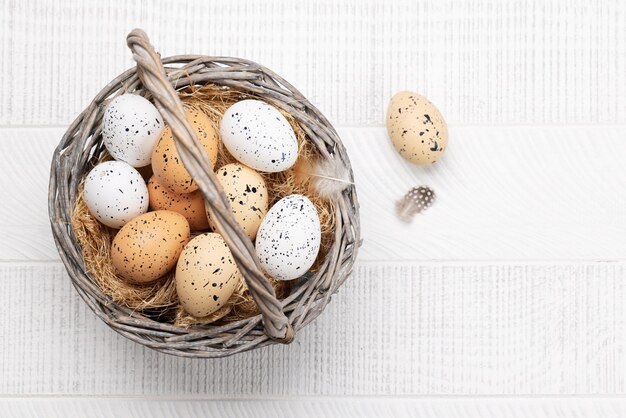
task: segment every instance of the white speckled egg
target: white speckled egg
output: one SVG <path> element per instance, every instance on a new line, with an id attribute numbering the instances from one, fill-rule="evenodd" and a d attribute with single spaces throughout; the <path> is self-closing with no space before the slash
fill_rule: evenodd
<path id="1" fill-rule="evenodd" d="M 223 188 L 224 192 L 229 200 L 232 212 L 237 222 L 251 239 L 254 239 L 262 220 L 268 209 L 268 191 L 263 177 L 258 173 L 250 168 L 238 163 L 232 163 L 222 167 L 216 172 L 216 176 Z M 215 229 L 215 224 L 209 219 L 210 225 Z M 207 209 L 207 216 L 210 216 Z"/>
<path id="2" fill-rule="evenodd" d="M 400 155 L 415 164 L 428 164 L 436 162 L 443 154 L 448 142 L 448 131 L 446 123 L 438 109 L 426 98 L 416 93 L 404 91 L 396 94 L 391 100 L 387 112 L 387 128 L 389 136 L 394 146 Z"/>
<path id="3" fill-rule="evenodd" d="M 298 154 L 298 144 L 294 131 L 285 117 L 274 107 L 262 101 L 249 99 L 238 102 L 228 108 L 221 119 L 220 130 L 222 141 L 229 152 L 240 162 L 254 169 L 264 172 L 279 172 L 290 168 L 296 161 Z"/>
<path id="4" fill-rule="evenodd" d="M 186 312 L 195 317 L 204 317 L 213 313 L 224 306 L 242 279 L 242 276 L 224 239 L 218 233 L 204 233 L 193 238 L 185 247 L 178 260 L 175 278 L 177 293 L 181 304 Z"/>
<path id="5" fill-rule="evenodd" d="M 124 94 L 115 98 L 108 104 L 103 117 L 102 134 L 104 145 L 115 160 L 124 161 L 134 167 L 142 167 L 150 164 L 153 149 L 164 129 L 163 119 L 154 105 L 146 99 L 138 95 L 132 94 Z"/>
<path id="6" fill-rule="evenodd" d="M 97 218 L 100 222 L 110 227 L 118 229 L 134 218 L 146 212 L 149 205 L 148 189 L 143 178 L 139 172 L 128 164 L 121 161 L 109 161 L 100 164 L 93 168 L 88 174 L 84 184 L 84 200 L 91 214 Z"/>
<path id="7" fill-rule="evenodd" d="M 319 217 L 316 208 L 309 199 L 302 195 L 294 194 L 285 197 L 277 202 L 268 212 L 261 224 L 256 239 L 256 253 L 264 271 L 273 278 L 283 280 L 291 280 L 302 276 L 313 264 L 319 252 L 321 240 L 321 230 Z"/>

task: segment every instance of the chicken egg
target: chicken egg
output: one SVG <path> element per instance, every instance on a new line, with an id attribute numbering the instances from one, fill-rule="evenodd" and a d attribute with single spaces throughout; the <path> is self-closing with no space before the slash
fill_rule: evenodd
<path id="1" fill-rule="evenodd" d="M 152 166 L 154 175 L 160 184 L 166 187 L 171 191 L 179 194 L 190 193 L 198 189 L 199 187 L 185 167 L 179 154 L 175 144 L 171 128 L 167 126 L 153 151 L 152 158 Z M 186 110 L 185 112 L 188 120 L 197 134 L 197 136 L 212 165 L 216 164 L 219 141 L 218 135 L 209 118 L 205 113 L 197 110 Z"/>
<path id="2" fill-rule="evenodd" d="M 175 276 L 176 288 L 179 300 L 185 311 L 195 317 L 204 317 L 213 313 L 222 308 L 232 295 L 242 279 L 242 276 L 236 264 L 229 248 L 222 236 L 216 233 L 204 233 L 193 238 L 185 247 L 178 261 Z"/>
<path id="3" fill-rule="evenodd" d="M 103 114 L 102 133 L 103 143 L 108 151 L 115 160 L 124 161 L 134 167 L 143 167 L 150 164 L 153 149 L 164 129 L 163 119 L 154 105 L 142 96 L 128 93 L 114 98 L 107 106 Z"/>
<path id="4" fill-rule="evenodd" d="M 112 228 L 119 229 L 132 219 L 148 211 L 148 191 L 144 180 L 139 172 L 128 164 L 121 161 L 107 161 L 97 165 L 86 175 L 83 194 L 84 200 L 91 214 L 102 223 Z"/>
<path id="5" fill-rule="evenodd" d="M 209 224 L 205 210 L 205 199 L 200 189 L 190 193 L 182 194 L 173 193 L 159 183 L 154 175 L 148 182 L 149 201 L 151 210 L 170 210 L 178 213 L 184 216 L 189 223 L 191 230 L 203 230 L 208 228 Z"/>
<path id="6" fill-rule="evenodd" d="M 298 143 L 293 129 L 285 117 L 274 107 L 263 101 L 248 99 L 236 103 L 226 110 L 221 120 L 220 127 L 220 134 L 225 147 L 240 162 L 256 170 L 263 172 L 279 172 L 287 169 L 294 165 L 298 156 Z"/>
<path id="7" fill-rule="evenodd" d="M 145 213 L 131 221 L 119 230 L 113 240 L 111 248 L 111 256 L 112 264 L 120 275 L 131 282 L 144 283 L 150 283 L 163 276 L 174 267 L 183 248 L 190 238 L 190 229 L 187 221 L 183 216 L 175 212 L 162 210 Z"/>
<path id="8" fill-rule="evenodd" d="M 391 100 L 387 112 L 387 126 L 388 134 L 395 148 L 401 156 L 415 164 L 428 164 L 436 162 L 443 155 L 448 143 L 448 129 L 445 120 L 434 104 L 420 94 L 404 91 L 396 94 Z"/>
<path id="9" fill-rule="evenodd" d="M 264 179 L 260 174 L 248 167 L 238 163 L 232 163 L 222 167 L 216 172 L 216 176 L 222 187 L 230 204 L 232 212 L 237 222 L 251 239 L 255 239 L 260 224 L 268 209 L 268 191 Z M 215 228 L 215 224 L 211 220 L 207 208 L 207 216 L 212 227 Z"/>

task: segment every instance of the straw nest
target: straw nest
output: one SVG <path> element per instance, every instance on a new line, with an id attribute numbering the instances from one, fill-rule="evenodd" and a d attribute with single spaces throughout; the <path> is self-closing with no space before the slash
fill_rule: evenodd
<path id="1" fill-rule="evenodd" d="M 163 58 L 155 50 L 144 31 L 135 28 L 125 39 L 137 65 L 112 79 L 70 125 L 55 150 L 51 163 L 48 202 L 51 231 L 61 259 L 78 294 L 98 318 L 124 337 L 150 348 L 167 354 L 195 358 L 220 358 L 275 344 L 290 344 L 298 332 L 318 317 L 351 273 L 360 243 L 359 207 L 348 154 L 331 122 L 292 85 L 276 73 L 257 63 L 240 58 L 184 55 Z M 182 160 L 206 199 L 213 223 L 228 245 L 248 287 L 241 285 L 228 307 L 211 318 L 193 319 L 178 308 L 174 283 L 170 274 L 149 287 L 130 285 L 116 275 L 110 261 L 109 251 L 114 231 L 104 227 L 90 216 L 82 199 L 82 183 L 85 176 L 95 164 L 108 158 L 100 132 L 103 113 L 108 100 L 122 93 L 140 94 L 152 101 L 174 133 L 174 140 Z M 294 128 L 300 142 L 300 156 L 296 168 L 282 173 L 267 175 L 266 180 L 275 200 L 289 193 L 301 193 L 309 196 L 317 207 L 323 226 L 322 249 L 312 270 L 290 283 L 277 283 L 265 277 L 256 258 L 253 244 L 237 224 L 207 156 L 201 151 L 195 134 L 184 113 L 183 104 L 201 108 L 216 122 L 229 104 L 247 97 L 254 97 L 267 102 L 283 112 Z M 324 192 L 327 202 L 311 191 L 322 190 L 318 167 L 331 167 L 343 172 L 344 176 L 326 176 L 347 179 L 342 188 L 331 195 Z M 222 150 L 219 166 L 233 160 Z"/>
<path id="2" fill-rule="evenodd" d="M 72 225 L 81 249 L 85 264 L 104 294 L 110 296 L 113 301 L 163 322 L 169 322 L 182 327 L 211 323 L 218 320 L 229 321 L 238 320 L 259 314 L 259 310 L 242 279 L 229 301 L 216 312 L 207 317 L 197 318 L 186 313 L 178 303 L 173 271 L 151 284 L 140 285 L 129 282 L 117 274 L 112 264 L 110 255 L 111 243 L 117 231 L 101 224 L 88 210 L 83 197 L 81 184 L 72 217 Z M 321 222 L 321 248 L 316 262 L 311 270 L 315 271 L 320 261 L 324 259 L 333 241 L 334 229 L 334 219 L 333 204 L 317 195 L 311 185 L 311 177 L 307 168 L 320 157 L 316 147 L 307 138 L 305 132 L 291 115 L 282 111 L 294 130 L 299 146 L 298 162 L 291 169 L 276 173 L 261 173 L 268 187 L 270 207 L 284 196 L 296 193 L 306 195 L 316 207 Z M 237 101 L 259 97 L 227 87 L 210 84 L 202 86 L 192 86 L 179 93 L 185 108 L 199 110 L 207 114 L 218 132 L 220 119 L 227 108 Z M 268 278 L 279 300 L 285 298 L 291 289 L 291 283 Z M 220 142 L 216 168 L 236 161 Z M 151 171 L 149 167 L 139 170 L 146 179 L 150 177 Z M 110 156 L 105 151 L 99 161 L 110 160 Z"/>

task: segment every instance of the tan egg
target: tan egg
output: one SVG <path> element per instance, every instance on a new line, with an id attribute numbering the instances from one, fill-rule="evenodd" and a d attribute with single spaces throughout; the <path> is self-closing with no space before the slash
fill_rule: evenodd
<path id="1" fill-rule="evenodd" d="M 224 166 L 217 170 L 216 175 L 230 203 L 232 212 L 237 222 L 251 239 L 255 238 L 260 225 L 268 209 L 268 191 L 263 177 L 258 173 L 252 169 L 242 164 L 236 163 L 232 163 Z M 212 228 L 216 228 L 211 219 L 207 208 L 207 217 Z"/>
<path id="2" fill-rule="evenodd" d="M 163 276 L 174 267 L 183 248 L 190 238 L 190 230 L 189 225 L 185 217 L 175 212 L 162 210 L 147 213 L 136 217 L 121 228 L 113 240 L 111 251 L 112 264 L 120 275 L 130 281 L 140 283 L 149 283 Z"/>
<path id="3" fill-rule="evenodd" d="M 185 247 L 177 263 L 175 278 L 177 293 L 181 304 L 186 312 L 195 317 L 204 317 L 211 314 L 224 306 L 231 296 L 242 279 L 242 276 L 234 260 L 230 250 L 222 236 L 216 233 L 204 233 L 193 238 Z"/>
<path id="4" fill-rule="evenodd" d="M 391 100 L 387 112 L 387 128 L 389 136 L 394 146 L 401 156 L 415 164 L 427 164 L 436 162 L 442 155 L 447 146 L 448 140 L 448 131 L 446 123 L 438 109 L 427 99 L 419 94 L 405 91 L 396 94 Z"/>
<path id="5" fill-rule="evenodd" d="M 176 148 L 172 134 L 171 127 L 167 126 L 153 151 L 152 158 L 152 168 L 154 173 L 160 184 L 166 187 L 171 191 L 178 194 L 187 193 L 191 193 L 199 188 L 185 167 Z M 208 116 L 202 112 L 194 110 L 192 111 L 186 111 L 187 118 L 196 132 L 199 139 L 213 166 L 216 164 L 219 140 L 218 135 L 211 122 Z"/>
<path id="6" fill-rule="evenodd" d="M 148 182 L 149 201 L 150 209 L 155 210 L 168 210 L 176 212 L 184 216 L 187 220 L 192 231 L 208 229 L 209 225 L 205 207 L 205 201 L 201 191 L 197 190 L 191 193 L 185 194 L 177 194 L 170 191 L 161 185 L 154 176 Z"/>

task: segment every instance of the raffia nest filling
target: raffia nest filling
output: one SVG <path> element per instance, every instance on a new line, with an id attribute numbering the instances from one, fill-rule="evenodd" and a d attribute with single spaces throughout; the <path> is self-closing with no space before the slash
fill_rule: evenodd
<path id="1" fill-rule="evenodd" d="M 133 341 L 166 354 L 195 358 L 221 358 L 274 344 L 290 344 L 301 330 L 317 318 L 352 271 L 360 243 L 359 207 L 349 158 L 339 136 L 328 120 L 293 86 L 279 75 L 257 63 L 239 58 L 184 55 L 163 58 L 158 55 L 143 30 L 135 29 L 127 37 L 126 42 L 137 65 L 119 75 L 106 85 L 70 125 L 55 150 L 51 163 L 48 206 L 52 234 L 61 259 L 78 294 L 97 317 L 118 333 Z M 94 165 L 110 157 L 105 151 L 100 131 L 103 112 L 108 100 L 125 92 L 143 95 L 153 102 L 174 133 L 174 140 L 182 160 L 206 198 L 212 221 L 229 246 L 248 288 L 242 282 L 226 308 L 207 318 L 193 318 L 180 309 L 172 273 L 151 285 L 132 285 L 117 276 L 111 263 L 110 250 L 115 231 L 103 226 L 91 217 L 82 199 L 82 180 Z M 182 105 L 199 107 L 210 116 L 216 126 L 224 110 L 233 103 L 251 96 L 267 102 L 283 112 L 294 128 L 300 145 L 298 162 L 294 168 L 285 172 L 265 175 L 265 180 L 272 193 L 270 204 L 290 193 L 300 193 L 309 197 L 316 206 L 322 222 L 322 245 L 315 266 L 301 278 L 291 282 L 275 282 L 262 273 L 253 245 L 232 214 L 228 199 L 222 191 L 213 169 L 234 160 L 223 149 L 215 168 L 201 150 L 192 127 L 185 117 Z M 345 179 L 340 188 L 328 179 Z M 321 192 L 329 201 L 319 198 L 313 191 Z M 307 172 L 317 174 L 307 179 Z M 151 173 L 143 171 L 146 180 Z"/>
<path id="2" fill-rule="evenodd" d="M 72 225 L 77 239 L 81 245 L 82 255 L 87 269 L 92 274 L 103 293 L 111 297 L 113 301 L 163 322 L 170 322 L 182 327 L 212 323 L 218 320 L 227 321 L 239 320 L 258 314 L 259 310 L 247 288 L 245 283 L 242 279 L 232 296 L 222 308 L 207 317 L 197 318 L 186 313 L 179 304 L 176 289 L 173 271 L 155 282 L 146 285 L 132 284 L 117 274 L 111 262 L 111 244 L 117 230 L 104 226 L 89 212 L 83 199 L 82 182 L 72 217 Z M 293 167 L 285 171 L 276 173 L 261 173 L 268 188 L 270 207 L 283 197 L 294 193 L 306 195 L 316 207 L 321 222 L 321 246 L 316 262 L 310 271 L 315 271 L 320 261 L 324 259 L 333 241 L 335 223 L 332 203 L 318 196 L 309 189 L 310 179 L 300 163 L 304 161 L 309 163 L 319 158 L 319 153 L 313 144 L 306 139 L 306 133 L 291 115 L 281 110 L 293 128 L 299 145 L 298 161 Z M 226 109 L 236 102 L 251 98 L 263 99 L 253 95 L 235 90 L 228 87 L 209 84 L 204 86 L 192 86 L 179 93 L 186 109 L 195 109 L 200 110 L 209 116 L 218 133 L 221 118 Z M 279 299 L 286 297 L 291 289 L 291 282 L 275 280 L 268 277 Z M 220 141 L 218 156 L 215 169 L 229 163 L 236 162 Z M 112 159 L 105 150 L 99 161 Z M 148 176 L 146 169 L 140 169 L 143 175 Z"/>

